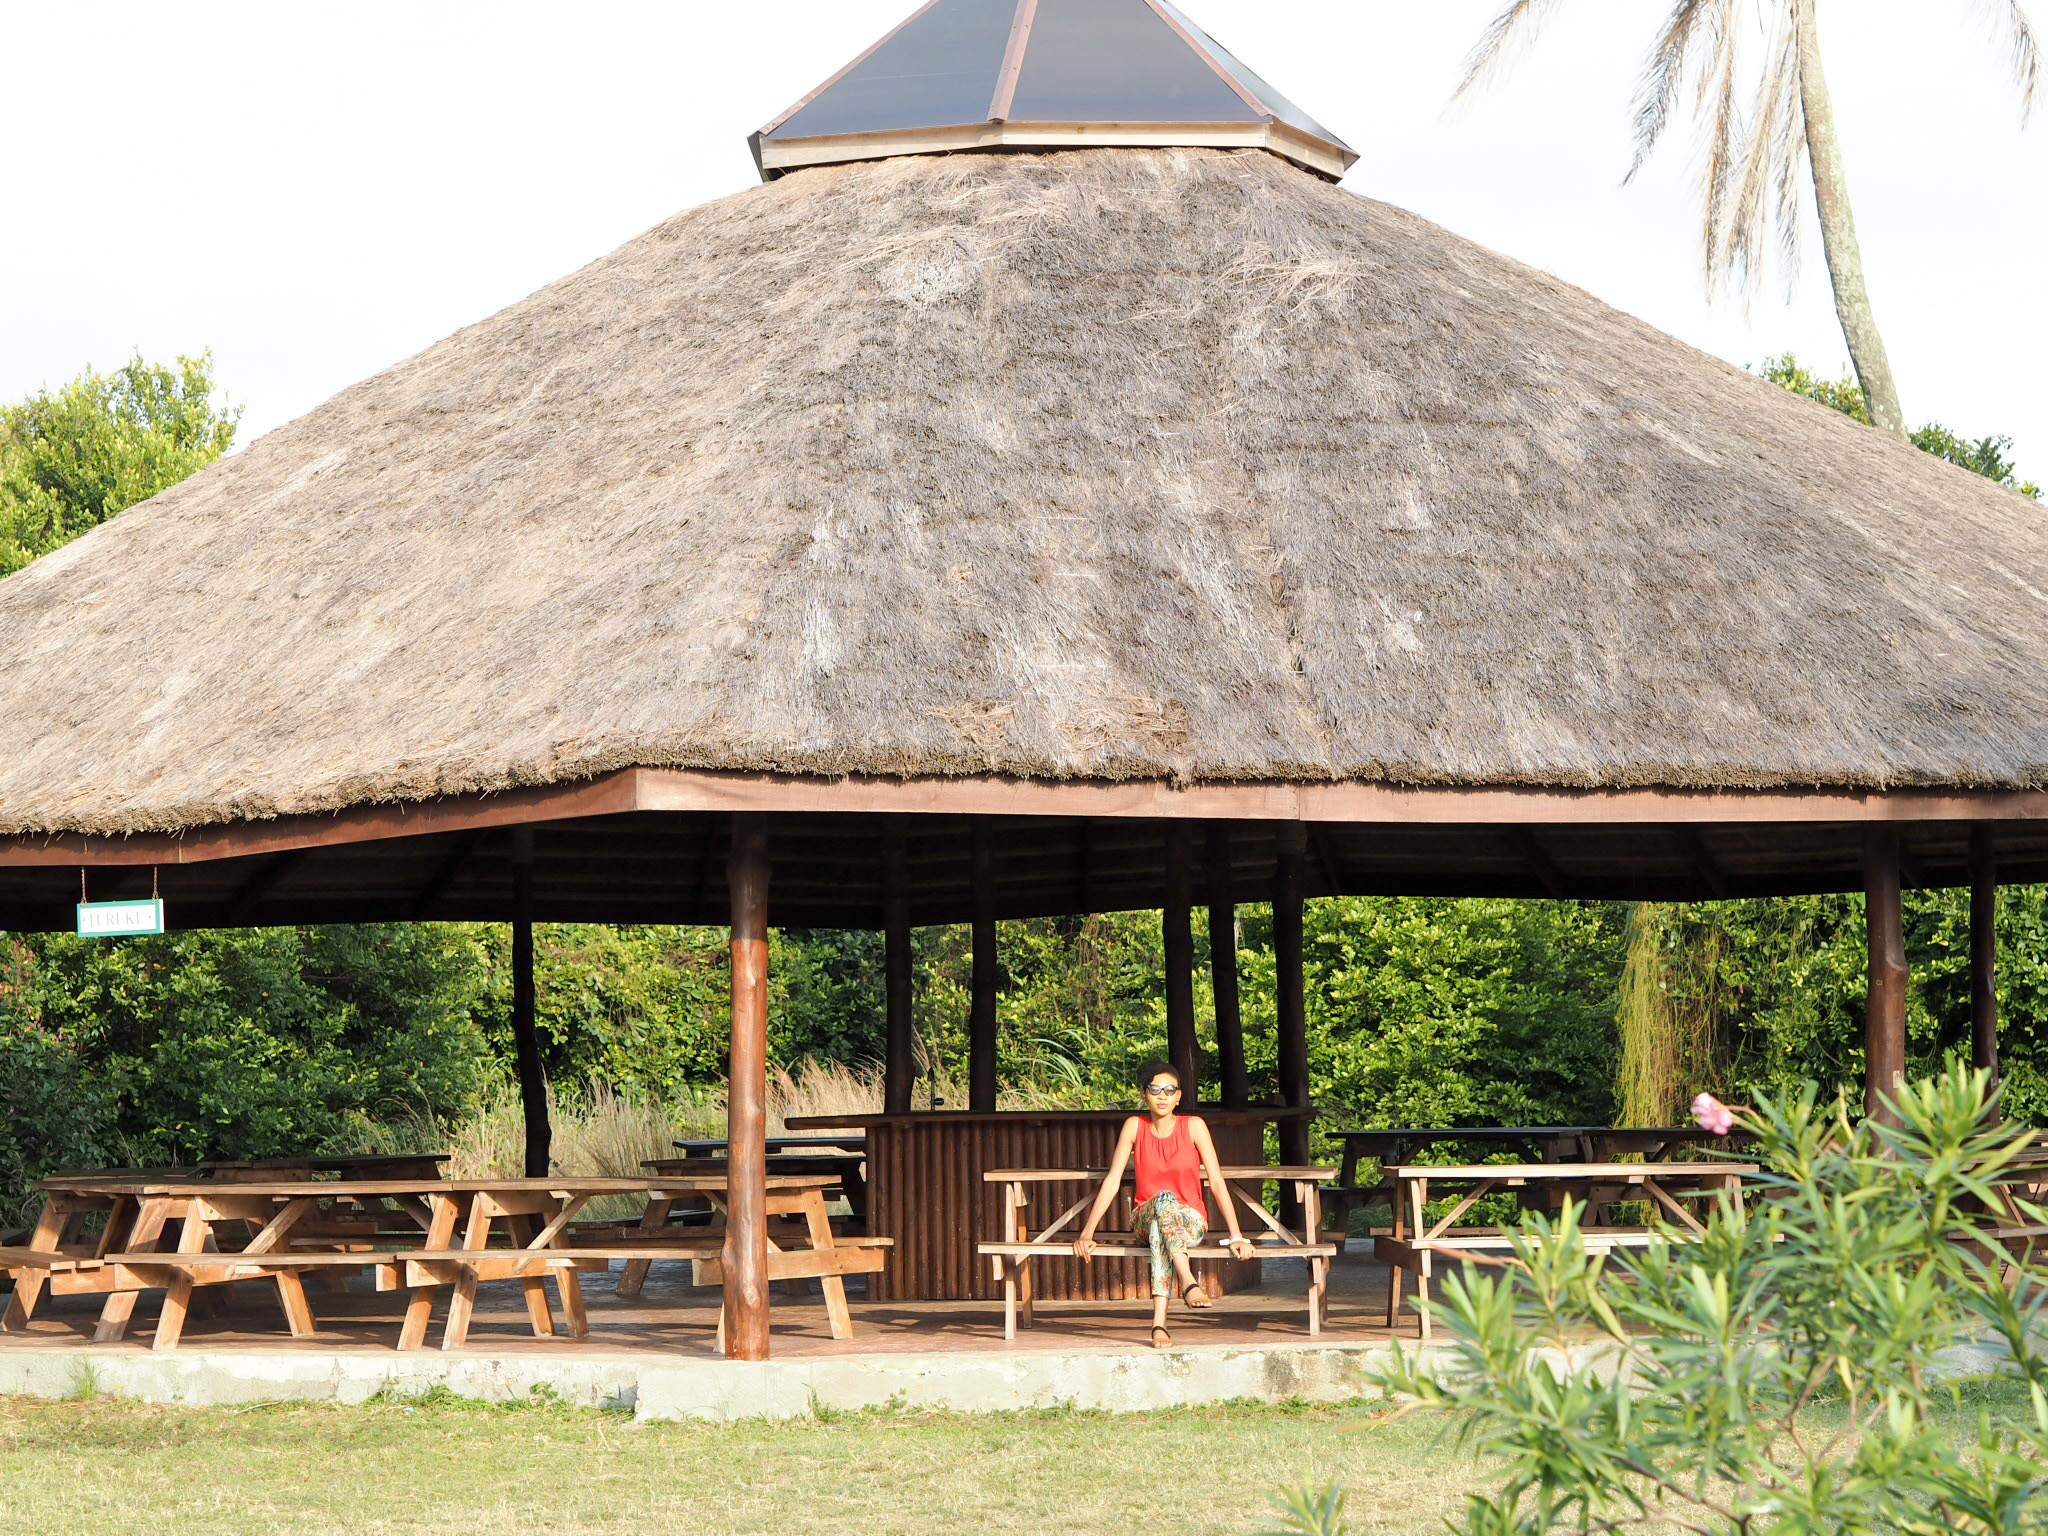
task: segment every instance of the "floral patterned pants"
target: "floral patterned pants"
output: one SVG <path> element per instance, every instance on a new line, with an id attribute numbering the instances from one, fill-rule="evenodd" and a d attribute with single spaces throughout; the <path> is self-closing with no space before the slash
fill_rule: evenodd
<path id="1" fill-rule="evenodd" d="M 1162 1191 L 1136 1209 L 1134 1230 L 1149 1243 L 1152 1294 L 1156 1297 L 1169 1295 L 1174 1288 L 1177 1273 L 1175 1259 L 1200 1242 L 1207 1230 L 1204 1213 L 1187 1205 L 1170 1191 Z"/>

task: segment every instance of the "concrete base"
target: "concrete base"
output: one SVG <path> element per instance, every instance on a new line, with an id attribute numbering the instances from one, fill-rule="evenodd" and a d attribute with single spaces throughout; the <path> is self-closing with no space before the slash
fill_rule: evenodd
<path id="1" fill-rule="evenodd" d="M 893 1406 L 989 1411 L 1063 1407 L 1138 1412 L 1235 1400 L 1340 1402 L 1377 1394 L 1370 1373 L 1392 1357 L 1386 1341 L 1183 1348 L 1165 1352 L 1117 1350 L 912 1353 L 816 1356 L 756 1363 L 704 1360 L 652 1363 L 643 1355 L 569 1357 L 195 1349 L 159 1356 L 128 1349 L 0 1350 L 0 1394 L 59 1399 L 91 1394 L 160 1403 L 214 1405 L 282 1401 L 362 1402 L 378 1395 L 405 1397 L 443 1388 L 466 1397 L 506 1402 L 538 1395 L 569 1404 L 630 1410 L 639 1420 L 780 1418 Z"/>
<path id="2" fill-rule="evenodd" d="M 237 1349 L 187 1349 L 161 1356 L 129 1349 L 0 1349 L 0 1394 L 59 1399 L 90 1395 L 200 1406 L 292 1401 L 361 1403 L 379 1395 L 401 1399 L 443 1389 L 468 1398 L 508 1402 L 539 1397 L 569 1405 L 630 1411 L 638 1420 L 800 1418 L 830 1412 L 895 1407 L 973 1412 L 1059 1408 L 1136 1412 L 1233 1401 L 1344 1402 L 1379 1395 L 1372 1376 L 1393 1358 L 1388 1340 L 1195 1347 L 1162 1352 L 1104 1349 L 811 1355 L 754 1363 L 707 1359 L 653 1362 L 642 1354 L 558 1356 Z M 1936 1357 L 1941 1375 L 1996 1375 L 2010 1365 L 2002 1350 L 1964 1343 Z M 1593 1342 L 1581 1351 L 1538 1351 L 1560 1371 L 1614 1369 L 1613 1347 Z M 1411 1342 L 1403 1346 L 1410 1359 L 1450 1364 L 1444 1345 L 1421 1351 Z"/>

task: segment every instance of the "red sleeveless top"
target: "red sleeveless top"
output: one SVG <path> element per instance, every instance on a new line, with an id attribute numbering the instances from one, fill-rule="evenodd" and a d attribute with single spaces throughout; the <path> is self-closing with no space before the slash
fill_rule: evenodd
<path id="1" fill-rule="evenodd" d="M 1137 1142 L 1135 1178 L 1137 1203 L 1142 1204 L 1162 1191 L 1171 1191 L 1181 1202 L 1207 1218 L 1201 1160 L 1185 1116 L 1176 1116 L 1172 1132 L 1164 1137 L 1154 1134 L 1149 1121 L 1141 1121 Z"/>

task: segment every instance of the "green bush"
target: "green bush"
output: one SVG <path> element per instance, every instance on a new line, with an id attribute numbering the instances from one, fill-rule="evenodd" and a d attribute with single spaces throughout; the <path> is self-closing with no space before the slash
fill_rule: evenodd
<path id="1" fill-rule="evenodd" d="M 1852 1122 L 1844 1099 L 1825 1112 L 1812 1085 L 1738 1115 L 1773 1173 L 1755 1210 L 1718 1209 L 1702 1239 L 1600 1258 L 1587 1252 L 1571 1205 L 1556 1224 L 1530 1217 L 1504 1270 L 1449 1274 L 1434 1307 L 1448 1359 L 1398 1355 L 1381 1384 L 1425 1409 L 1448 1411 L 1459 1438 L 1502 1468 L 1498 1491 L 1473 1497 L 1455 1529 L 1469 1536 L 1529 1536 L 1555 1530 L 1817 1533 L 2015 1533 L 2048 1527 L 2048 1357 L 2038 1350 L 2043 1284 L 2029 1272 L 2005 1285 L 1985 1246 L 1956 1240 L 1985 1223 L 1997 1176 L 2033 1138 L 1995 1123 L 1985 1076 L 1957 1069 L 1904 1088 L 1897 1105 L 1902 1127 Z M 1969 1414 L 1953 1348 L 1966 1344 L 1995 1352 L 2007 1393 L 1979 1394 Z"/>

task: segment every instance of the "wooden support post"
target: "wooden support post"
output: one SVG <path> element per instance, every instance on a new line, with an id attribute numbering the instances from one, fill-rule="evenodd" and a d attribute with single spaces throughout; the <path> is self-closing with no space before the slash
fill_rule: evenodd
<path id="1" fill-rule="evenodd" d="M 1246 1108 L 1250 1094 L 1244 1043 L 1237 964 L 1236 915 L 1232 885 L 1231 830 L 1227 822 L 1214 822 L 1209 826 L 1205 858 L 1212 978 L 1220 1077 L 1220 1101 L 1225 1108 Z"/>
<path id="2" fill-rule="evenodd" d="M 1889 1124 L 1898 1124 L 1896 1115 L 1883 1107 L 1881 1098 L 1896 1095 L 1905 1074 L 1905 1015 L 1908 969 L 1904 950 L 1900 837 L 1894 825 L 1869 828 L 1864 849 L 1869 973 L 1866 1036 L 1866 1114 Z"/>
<path id="3" fill-rule="evenodd" d="M 975 1113 L 995 1112 L 998 1098 L 998 1013 L 997 1009 L 998 963 L 993 854 L 985 821 L 977 817 L 973 825 L 971 853 L 972 945 L 972 989 L 970 1021 L 969 1109 Z"/>
<path id="4" fill-rule="evenodd" d="M 551 1128 L 546 1079 L 537 1038 L 533 927 L 534 840 L 531 829 L 521 828 L 513 832 L 512 1027 L 524 1122 L 526 1176 L 545 1177 L 550 1173 Z"/>
<path id="5" fill-rule="evenodd" d="M 1997 942 L 1996 938 L 1997 864 L 1989 829 L 1980 823 L 1972 828 L 1970 845 L 1971 917 L 1971 981 L 1974 1067 L 1989 1071 L 1993 1089 L 1999 1084 L 1998 1038 L 1998 1008 L 1996 990 Z"/>
<path id="6" fill-rule="evenodd" d="M 1186 824 L 1177 822 L 1168 827 L 1166 845 L 1165 901 L 1162 913 L 1168 1058 L 1183 1083 L 1183 1104 L 1192 1107 L 1200 1100 L 1200 1053 L 1194 1014 L 1192 913 L 1194 876 L 1192 838 Z"/>
<path id="7" fill-rule="evenodd" d="M 904 817 L 891 816 L 884 829 L 884 903 L 886 1011 L 885 1077 L 885 1111 L 893 1115 L 911 1112 L 916 1074 L 912 942 L 909 908 L 908 840 Z"/>
<path id="8" fill-rule="evenodd" d="M 728 868 L 731 933 L 731 1045 L 728 1098 L 728 1223 L 722 1251 L 725 1353 L 732 1359 L 766 1360 L 770 1351 L 767 1269 L 766 1123 L 769 846 L 767 819 L 760 814 L 734 813 Z"/>
<path id="9" fill-rule="evenodd" d="M 1278 829 L 1278 852 L 1272 895 L 1275 956 L 1278 1087 L 1281 1105 L 1301 1109 L 1311 1103 L 1306 1034 L 1304 959 L 1304 871 L 1306 848 L 1305 828 L 1295 823 L 1282 823 Z M 1308 1124 L 1305 1117 L 1284 1121 L 1278 1134 L 1283 1162 L 1304 1167 L 1308 1162 Z"/>

